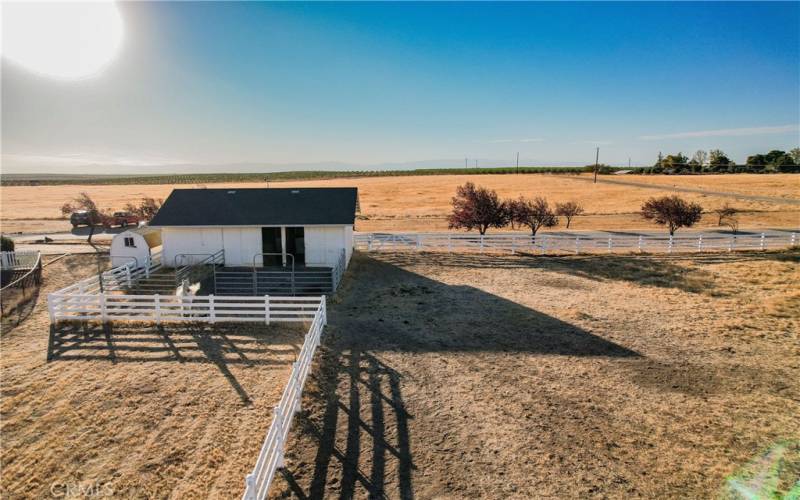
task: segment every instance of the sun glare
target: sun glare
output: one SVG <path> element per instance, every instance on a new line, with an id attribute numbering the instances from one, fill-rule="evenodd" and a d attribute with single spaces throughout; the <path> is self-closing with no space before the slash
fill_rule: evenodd
<path id="1" fill-rule="evenodd" d="M 117 5 L 112 2 L 74 3 L 4 2 L 2 26 L 2 56 L 34 73 L 61 79 L 79 79 L 95 75 L 113 60 L 122 44 L 123 24 Z"/>

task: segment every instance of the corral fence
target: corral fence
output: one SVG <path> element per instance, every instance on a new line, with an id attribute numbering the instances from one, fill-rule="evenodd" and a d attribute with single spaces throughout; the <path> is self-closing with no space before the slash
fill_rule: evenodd
<path id="1" fill-rule="evenodd" d="M 267 433 L 252 471 L 245 478 L 245 489 L 242 500 L 261 500 L 267 497 L 269 488 L 277 470 L 284 466 L 284 455 L 286 443 L 293 418 L 295 413 L 300 410 L 303 388 L 310 371 L 314 354 L 320 342 L 323 329 L 327 322 L 325 297 L 321 296 L 320 304 L 306 336 L 297 361 L 293 364 L 289 380 L 283 392 L 279 404 L 273 409 L 273 421 Z"/>
<path id="2" fill-rule="evenodd" d="M 172 322 L 240 323 L 245 322 L 267 324 L 282 322 L 311 321 L 320 302 L 320 297 L 250 296 L 179 295 L 139 295 L 108 293 L 94 293 L 86 294 L 57 292 L 48 295 L 48 305 L 51 322 L 68 321 L 138 321 L 159 323 Z"/>
<path id="3" fill-rule="evenodd" d="M 515 253 L 562 254 L 633 252 L 668 253 L 717 251 L 758 250 L 793 247 L 800 243 L 796 233 L 781 235 L 771 233 L 726 235 L 690 235 L 670 236 L 630 235 L 626 234 L 603 236 L 579 235 L 551 235 L 546 233 L 538 235 L 502 233 L 485 235 L 446 233 L 361 233 L 354 235 L 354 248 L 367 251 L 412 251 L 485 252 Z"/>
<path id="4" fill-rule="evenodd" d="M 0 271 L 2 286 L 0 290 L 0 315 L 4 316 L 25 303 L 38 293 L 42 275 L 42 261 L 40 252 L 26 252 L 1 252 L 0 257 Z"/>
<path id="5" fill-rule="evenodd" d="M 265 498 L 277 470 L 284 466 L 285 446 L 295 413 L 300 409 L 303 389 L 308 376 L 316 349 L 320 343 L 323 328 L 327 323 L 326 299 L 324 295 L 317 297 L 243 297 L 132 295 L 123 295 L 103 292 L 92 294 L 49 294 L 48 301 L 51 321 L 107 321 L 120 320 L 154 322 L 195 322 L 199 321 L 211 323 L 251 322 L 266 324 L 286 322 L 310 323 L 301 350 L 291 369 L 289 380 L 273 413 L 273 420 L 267 432 L 253 469 L 245 478 L 245 491 L 242 498 L 249 500 Z"/>

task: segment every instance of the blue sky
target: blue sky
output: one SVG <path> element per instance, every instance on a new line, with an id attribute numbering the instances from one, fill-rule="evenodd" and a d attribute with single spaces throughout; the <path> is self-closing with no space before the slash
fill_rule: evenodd
<path id="1" fill-rule="evenodd" d="M 740 162 L 753 152 L 798 147 L 800 115 L 800 3 L 302 3 L 174 3 L 122 3 L 124 41 L 114 61 L 98 75 L 77 81 L 53 80 L 3 61 L 3 172 L 38 171 L 130 172 L 308 167 L 456 166 L 478 158 L 481 165 L 510 164 L 518 150 L 523 164 L 584 164 L 594 161 L 594 147 L 601 146 L 601 162 L 651 164 L 659 153 L 719 148 Z"/>

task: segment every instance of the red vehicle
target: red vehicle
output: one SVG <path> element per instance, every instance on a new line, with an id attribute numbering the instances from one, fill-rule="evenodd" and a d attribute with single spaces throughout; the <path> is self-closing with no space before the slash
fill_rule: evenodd
<path id="1" fill-rule="evenodd" d="M 124 211 L 116 212 L 113 214 L 112 223 L 113 226 L 118 226 L 125 227 L 131 225 L 138 226 L 141 219 L 140 217 L 134 214 Z"/>

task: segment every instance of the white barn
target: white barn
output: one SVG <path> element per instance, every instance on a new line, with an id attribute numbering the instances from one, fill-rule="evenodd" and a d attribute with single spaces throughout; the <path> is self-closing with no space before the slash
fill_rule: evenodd
<path id="1" fill-rule="evenodd" d="M 245 188 L 225 189 L 175 189 L 150 223 L 150 227 L 161 229 L 162 261 L 165 266 L 176 267 L 201 260 L 223 250 L 225 267 L 263 267 L 292 265 L 310 267 L 334 267 L 344 252 L 345 262 L 349 263 L 353 247 L 353 228 L 358 204 L 356 188 Z"/>
<path id="2" fill-rule="evenodd" d="M 126 230 L 114 236 L 111 245 L 110 252 L 112 267 L 128 264 L 135 262 L 136 267 L 145 267 L 149 261 L 151 256 L 162 243 L 160 230 L 149 227 L 141 227 L 136 229 Z"/>

